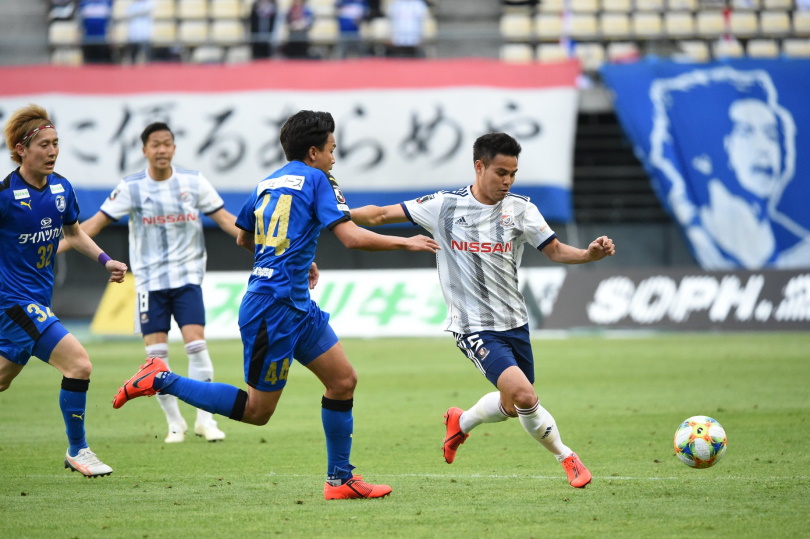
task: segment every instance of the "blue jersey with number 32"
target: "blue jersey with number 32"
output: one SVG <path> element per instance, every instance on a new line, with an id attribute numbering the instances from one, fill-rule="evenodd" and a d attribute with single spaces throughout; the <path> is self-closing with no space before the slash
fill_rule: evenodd
<path id="1" fill-rule="evenodd" d="M 308 311 L 310 299 L 308 280 L 309 270 L 314 259 L 319 235 L 323 228 L 331 228 L 340 223 L 351 219 L 349 209 L 336 181 L 322 171 L 298 161 L 292 161 L 260 182 L 243 206 L 236 221 L 238 227 L 255 235 L 254 265 L 247 290 L 255 293 L 268 294 L 302 311 Z"/>
<path id="2" fill-rule="evenodd" d="M 53 265 L 63 226 L 78 222 L 79 209 L 73 188 L 67 179 L 56 173 L 49 175 L 45 186 L 41 190 L 24 181 L 17 170 L 6 177 L 0 185 L 0 304 L 4 305 L 34 302 L 50 307 L 54 282 Z"/>

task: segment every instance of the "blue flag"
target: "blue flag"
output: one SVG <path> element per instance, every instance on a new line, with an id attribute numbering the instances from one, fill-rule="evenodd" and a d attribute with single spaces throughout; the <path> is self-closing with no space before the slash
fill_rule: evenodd
<path id="1" fill-rule="evenodd" d="M 810 268 L 810 89 L 810 60 L 735 60 L 721 63 L 687 64 L 652 58 L 632 64 L 605 65 L 600 72 L 615 96 L 615 110 L 651 180 L 652 185 L 664 207 L 681 226 L 699 264 L 706 269 Z"/>

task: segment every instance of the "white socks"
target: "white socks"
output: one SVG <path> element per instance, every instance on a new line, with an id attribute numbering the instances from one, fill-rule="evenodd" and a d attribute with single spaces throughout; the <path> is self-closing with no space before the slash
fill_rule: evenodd
<path id="1" fill-rule="evenodd" d="M 188 377 L 195 380 L 209 382 L 213 381 L 213 365 L 207 349 L 206 340 L 196 340 L 185 345 L 185 350 L 189 360 L 189 366 Z M 178 400 L 175 396 L 158 393 L 157 398 L 166 416 L 167 422 L 171 425 L 186 426 L 178 405 Z M 146 353 L 148 357 L 160 357 L 168 364 L 169 347 L 167 342 L 146 346 Z M 196 423 L 207 425 L 214 421 L 211 413 L 198 409 Z"/>
<path id="2" fill-rule="evenodd" d="M 189 378 L 196 380 L 207 382 L 213 381 L 213 365 L 207 347 L 205 339 L 188 342 L 185 346 L 185 350 L 189 360 Z M 198 409 L 197 414 L 196 423 L 206 425 L 210 424 L 214 422 L 212 414 L 206 411 Z"/>
<path id="3" fill-rule="evenodd" d="M 167 422 L 170 426 L 173 425 L 185 427 L 186 423 L 179 409 L 178 400 L 175 396 L 166 394 L 158 393 L 157 399 L 166 416 Z M 147 357 L 159 357 L 169 366 L 168 356 L 169 354 L 169 347 L 167 343 L 160 343 L 146 346 L 146 351 Z"/>
<path id="4" fill-rule="evenodd" d="M 524 429 L 554 455 L 561 462 L 572 453 L 572 450 L 563 444 L 560 438 L 559 433 L 554 420 L 550 413 L 541 406 L 539 401 L 531 408 L 527 409 L 515 408 L 518 413 L 519 420 Z"/>
<path id="5" fill-rule="evenodd" d="M 509 418 L 503 409 L 500 398 L 500 393 L 496 391 L 485 395 L 473 406 L 464 412 L 459 419 L 459 424 L 461 429 L 464 433 L 468 433 L 477 426 L 483 423 L 491 423 L 504 421 Z"/>

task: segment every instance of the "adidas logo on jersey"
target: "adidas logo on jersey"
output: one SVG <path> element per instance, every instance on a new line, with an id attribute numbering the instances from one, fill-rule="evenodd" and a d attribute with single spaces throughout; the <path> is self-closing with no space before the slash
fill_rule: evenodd
<path id="1" fill-rule="evenodd" d="M 459 226 L 464 227 L 469 226 L 469 224 L 463 216 L 455 221 L 454 222 L 454 226 Z"/>

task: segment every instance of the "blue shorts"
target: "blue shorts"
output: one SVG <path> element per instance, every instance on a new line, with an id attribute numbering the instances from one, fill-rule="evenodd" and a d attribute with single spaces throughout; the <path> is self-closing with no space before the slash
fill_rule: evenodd
<path id="1" fill-rule="evenodd" d="M 530 383 L 534 384 L 534 364 L 528 325 L 506 331 L 481 331 L 470 334 L 463 334 L 453 333 L 458 347 L 486 377 L 491 383 L 497 387 L 497 381 L 500 376 L 508 367 L 517 366 L 526 376 Z"/>
<path id="2" fill-rule="evenodd" d="M 68 333 L 59 320 L 47 306 L 35 303 L 24 305 L 7 305 L 0 309 L 0 355 L 14 363 L 21 365 L 26 365 L 31 356 L 35 356 L 47 362 L 54 348 Z"/>
<path id="3" fill-rule="evenodd" d="M 314 301 L 310 301 L 309 312 L 304 312 L 293 308 L 270 295 L 247 292 L 244 296 L 240 307 L 239 324 L 244 353 L 244 371 L 246 384 L 258 390 L 267 392 L 280 390 L 285 386 L 292 359 L 306 365 L 330 349 L 339 341 L 329 322 L 329 314 L 322 311 Z"/>
<path id="4" fill-rule="evenodd" d="M 147 335 L 160 332 L 169 333 L 172 315 L 180 328 L 190 324 L 205 325 L 205 309 L 203 301 L 202 289 L 199 285 L 189 284 L 178 288 L 144 292 L 137 292 L 137 322 L 143 335 Z"/>

